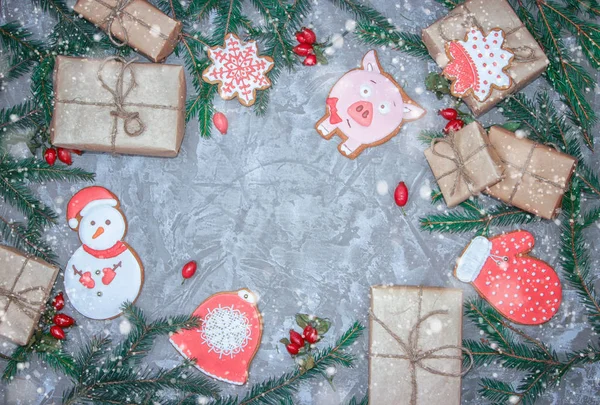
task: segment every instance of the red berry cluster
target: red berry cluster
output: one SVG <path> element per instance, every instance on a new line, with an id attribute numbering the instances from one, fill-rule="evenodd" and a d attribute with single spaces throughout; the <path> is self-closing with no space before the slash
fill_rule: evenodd
<path id="1" fill-rule="evenodd" d="M 50 334 L 55 338 L 59 340 L 65 339 L 66 335 L 64 329 L 74 325 L 76 321 L 71 317 L 65 314 L 57 313 L 64 308 L 65 304 L 64 296 L 62 291 L 55 296 L 51 302 L 52 306 L 56 312 L 52 318 L 53 325 L 50 329 Z"/>
<path id="2" fill-rule="evenodd" d="M 447 134 L 451 132 L 455 132 L 463 128 L 465 124 L 463 120 L 459 118 L 459 111 L 453 108 L 447 108 L 439 111 L 438 114 L 445 119 L 449 121 L 445 127 L 443 132 Z"/>
<path id="3" fill-rule="evenodd" d="M 73 162 L 71 153 L 74 153 L 78 155 L 82 155 L 82 151 L 78 150 L 72 150 L 61 148 L 60 147 L 55 149 L 51 147 L 46 149 L 44 153 L 44 158 L 47 163 L 51 166 L 53 166 L 58 158 L 62 162 L 70 166 Z"/>
<path id="4" fill-rule="evenodd" d="M 319 318 L 311 315 L 303 314 L 296 314 L 296 322 L 302 331 L 301 333 L 293 329 L 289 331 L 289 338 L 284 338 L 279 341 L 285 345 L 287 352 L 293 357 L 297 357 L 304 356 L 297 360 L 303 369 L 311 369 L 314 365 L 314 357 L 310 354 L 315 345 L 329 329 L 331 322 L 327 319 Z"/>
<path id="5" fill-rule="evenodd" d="M 294 330 L 290 330 L 290 343 L 286 345 L 287 351 L 293 356 L 298 355 L 303 348 L 305 348 L 306 344 L 310 345 L 316 343 L 320 338 L 317 331 L 313 326 L 307 325 L 304 329 L 302 334 Z"/>
<path id="6" fill-rule="evenodd" d="M 317 38 L 315 32 L 308 28 L 304 27 L 299 31 L 295 35 L 299 45 L 293 48 L 293 52 L 300 56 L 305 57 L 303 64 L 306 66 L 313 66 L 317 64 L 317 58 L 315 54 L 315 47 Z"/>

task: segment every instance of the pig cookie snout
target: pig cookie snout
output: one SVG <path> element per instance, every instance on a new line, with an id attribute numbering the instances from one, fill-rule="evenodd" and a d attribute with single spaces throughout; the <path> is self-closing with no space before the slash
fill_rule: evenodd
<path id="1" fill-rule="evenodd" d="M 373 103 L 366 101 L 360 101 L 353 104 L 349 107 L 347 111 L 350 117 L 356 122 L 360 125 L 367 127 L 371 125 L 373 118 Z"/>

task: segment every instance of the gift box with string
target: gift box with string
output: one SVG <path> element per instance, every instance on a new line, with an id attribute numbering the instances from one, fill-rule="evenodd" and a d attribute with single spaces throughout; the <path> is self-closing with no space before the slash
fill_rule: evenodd
<path id="1" fill-rule="evenodd" d="M 34 332 L 58 274 L 58 268 L 40 259 L 27 256 L 15 249 L 0 245 L 0 336 L 4 336 L 19 345 L 26 345 Z"/>
<path id="2" fill-rule="evenodd" d="M 117 46 L 123 46 L 128 45 L 154 62 L 161 62 L 172 53 L 178 42 L 182 27 L 181 22 L 176 21 L 169 17 L 145 0 L 78 0 L 74 7 L 74 11 L 106 32 L 111 42 Z"/>
<path id="3" fill-rule="evenodd" d="M 519 138 L 513 133 L 501 127 L 494 126 L 489 129 L 489 141 L 496 151 L 505 168 L 505 178 L 485 191 L 485 193 L 521 209 L 546 219 L 554 219 L 558 214 L 564 193 L 567 189 L 576 166 L 577 160 L 573 157 L 557 150 L 555 145 L 545 145 L 537 143 L 525 138 Z"/>
<path id="4" fill-rule="evenodd" d="M 443 74 L 452 82 L 451 92 L 454 96 L 462 98 L 476 116 L 483 114 L 509 95 L 517 92 L 542 74 L 550 62 L 542 49 L 506 0 L 468 0 L 457 6 L 446 15 L 422 31 L 422 38 L 431 56 L 443 70 Z"/>
<path id="5" fill-rule="evenodd" d="M 69 149 L 154 156 L 173 157 L 177 155 L 185 132 L 185 106 L 186 90 L 183 66 L 163 64 L 133 63 L 114 56 L 100 60 L 59 56 L 56 60 L 54 79 L 55 104 L 51 127 L 51 140 L 53 145 Z"/>
<path id="6" fill-rule="evenodd" d="M 440 404 L 449 405 L 459 405 L 461 397 L 461 378 L 472 365 L 472 353 L 461 347 L 462 333 L 462 291 L 457 289 L 415 286 L 373 286 L 371 290 L 369 373 L 369 404 L 422 405 Z M 466 368 L 462 370 L 463 354 L 467 355 Z"/>
<path id="7" fill-rule="evenodd" d="M 452 132 L 444 138 L 436 138 L 432 140 L 432 144 L 424 153 L 442 193 L 448 207 L 453 207 L 497 183 L 503 178 L 504 168 L 494 148 L 489 142 L 484 128 L 478 122 L 473 122 L 457 132 Z"/>

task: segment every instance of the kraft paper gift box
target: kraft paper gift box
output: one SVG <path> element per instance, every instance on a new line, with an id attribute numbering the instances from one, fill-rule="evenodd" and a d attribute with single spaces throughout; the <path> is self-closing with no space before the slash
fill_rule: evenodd
<path id="1" fill-rule="evenodd" d="M 488 187 L 498 183 L 503 177 L 504 168 L 492 145 L 489 143 L 487 135 L 483 127 L 478 122 L 473 122 L 459 131 L 450 133 L 447 137 L 434 139 L 431 146 L 424 153 L 442 193 L 448 207 L 453 207 L 479 193 Z"/>
<path id="2" fill-rule="evenodd" d="M 558 214 L 564 193 L 567 189 L 576 166 L 577 160 L 572 156 L 559 152 L 553 147 L 536 143 L 526 138 L 519 138 L 513 133 L 503 128 L 495 126 L 489 129 L 489 141 L 494 147 L 505 168 L 505 178 L 500 182 L 486 190 L 485 193 L 526 211 L 547 219 L 554 219 Z"/>
<path id="3" fill-rule="evenodd" d="M 172 53 L 177 44 L 182 27 L 181 22 L 176 21 L 166 15 L 145 0 L 78 0 L 74 7 L 74 11 L 106 32 L 113 43 L 118 46 L 128 45 L 154 62 L 161 62 Z"/>
<path id="4" fill-rule="evenodd" d="M 37 258 L 30 258 L 15 249 L 0 245 L 0 336 L 4 336 L 19 345 L 26 345 L 34 332 L 46 303 L 58 273 L 59 269 Z"/>
<path id="5" fill-rule="evenodd" d="M 461 393 L 461 378 L 468 370 L 462 371 L 463 352 L 469 352 L 461 347 L 462 333 L 462 311 L 463 301 L 462 290 L 446 288 L 410 286 L 372 286 L 371 293 L 369 375 L 369 404 L 422 405 L 442 404 L 447 405 L 460 405 Z"/>
<path id="6" fill-rule="evenodd" d="M 489 97 L 483 101 L 479 101 L 471 94 L 462 98 L 476 116 L 480 116 L 489 110 L 506 97 L 519 91 L 542 74 L 548 66 L 549 62 L 544 52 L 524 25 L 506 0 L 468 0 L 455 8 L 444 17 L 422 31 L 422 38 L 430 54 L 439 66 L 443 69 L 450 63 L 448 46 L 453 41 L 463 41 L 467 37 L 467 33 L 474 28 L 479 29 L 486 35 L 496 29 L 501 29 L 505 37 L 503 47 L 509 50 L 513 56 L 505 72 L 511 78 L 511 84 L 505 89 L 492 89 Z"/>
<path id="7" fill-rule="evenodd" d="M 51 141 L 53 145 L 70 149 L 154 156 L 173 157 L 177 155 L 185 132 L 185 109 L 186 87 L 183 67 L 175 65 L 126 62 L 120 58 L 112 57 L 102 60 L 87 59 L 58 56 L 56 62 L 54 78 L 55 105 L 51 128 Z"/>

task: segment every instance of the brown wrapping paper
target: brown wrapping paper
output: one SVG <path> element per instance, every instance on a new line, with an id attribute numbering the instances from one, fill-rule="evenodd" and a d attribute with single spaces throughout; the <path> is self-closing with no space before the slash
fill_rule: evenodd
<path id="1" fill-rule="evenodd" d="M 444 17 L 422 31 L 422 38 L 431 56 L 443 70 L 449 62 L 445 46 L 447 42 L 454 40 L 463 40 L 470 27 L 479 27 L 486 33 L 495 28 L 501 28 L 507 35 L 504 45 L 516 55 L 507 71 L 513 82 L 511 87 L 505 90 L 494 89 L 489 97 L 484 102 L 480 102 L 471 95 L 465 96 L 464 101 L 476 116 L 482 115 L 510 94 L 516 93 L 543 73 L 549 62 L 542 49 L 522 23 L 510 5 L 506 0 L 468 0 L 451 11 Z"/>
<path id="2" fill-rule="evenodd" d="M 452 133 L 444 138 L 434 140 L 431 147 L 427 149 L 424 153 L 442 193 L 448 207 L 453 207 L 473 196 L 490 186 L 497 183 L 502 179 L 504 170 L 500 160 L 493 147 L 489 143 L 487 135 L 479 123 L 473 122 L 459 131 Z"/>
<path id="3" fill-rule="evenodd" d="M 99 27 L 106 32 L 113 43 L 118 46 L 128 45 L 154 62 L 161 62 L 172 53 L 177 43 L 182 27 L 181 23 L 170 18 L 145 0 L 78 0 L 74 7 L 74 11 L 80 14 L 86 19 Z"/>
<path id="4" fill-rule="evenodd" d="M 552 147 L 538 144 L 528 139 L 520 139 L 513 133 L 503 128 L 494 126 L 489 130 L 489 141 L 493 145 L 505 167 L 505 178 L 500 182 L 486 190 L 487 194 L 526 211 L 547 219 L 554 219 L 558 214 L 558 209 L 561 205 L 562 198 L 568 186 L 577 162 L 575 158 L 560 152 Z"/>
<path id="5" fill-rule="evenodd" d="M 447 405 L 460 405 L 461 393 L 461 377 L 469 370 L 461 371 L 463 351 L 472 356 L 466 349 L 461 348 L 462 332 L 462 291 L 458 289 L 408 286 L 373 286 L 371 290 L 370 343 L 369 368 L 369 404 L 422 405 L 442 404 Z"/>
<path id="6" fill-rule="evenodd" d="M 37 258 L 28 258 L 18 251 L 12 248 L 0 245 L 0 335 L 5 337 L 20 345 L 26 345 L 34 332 L 55 280 L 58 274 L 59 269 Z"/>
<path id="7" fill-rule="evenodd" d="M 56 61 L 54 82 L 55 102 L 51 131 L 52 144 L 59 147 L 92 151 L 171 157 L 177 156 L 185 131 L 185 104 L 186 92 L 184 70 L 181 66 L 163 64 L 133 63 L 113 59 L 97 60 L 59 56 Z"/>

